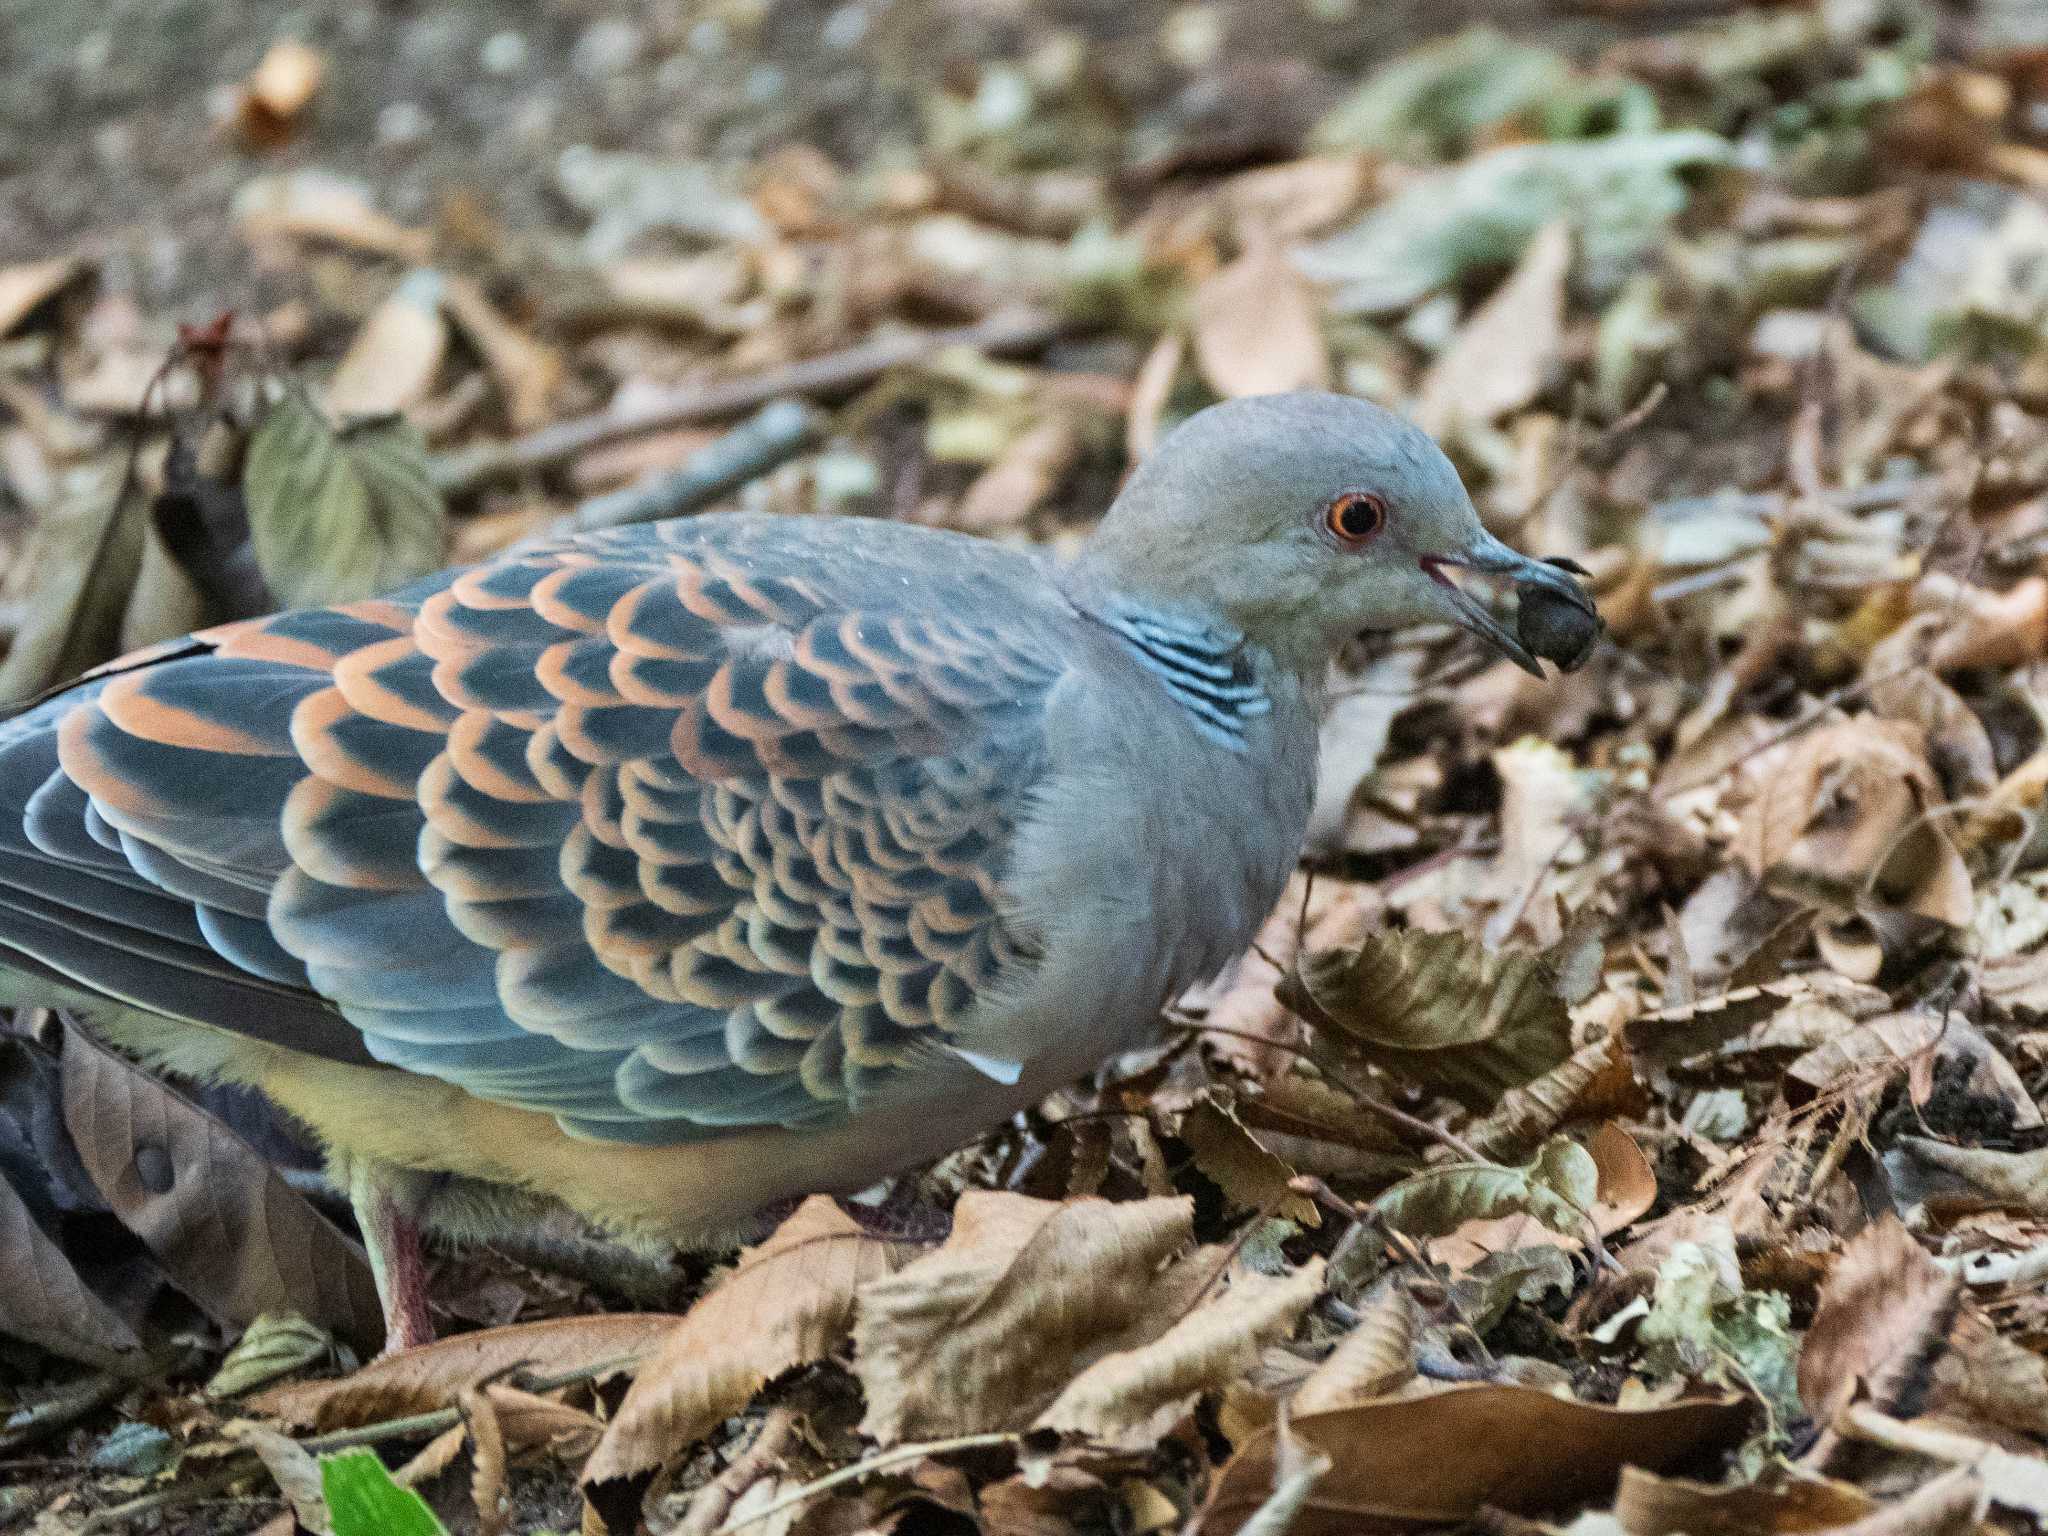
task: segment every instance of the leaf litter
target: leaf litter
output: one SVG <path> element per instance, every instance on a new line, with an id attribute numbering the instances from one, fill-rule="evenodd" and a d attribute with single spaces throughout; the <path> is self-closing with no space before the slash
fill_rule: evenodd
<path id="1" fill-rule="evenodd" d="M 218 62 L 214 177 L 180 193 L 194 251 L 171 300 L 95 229 L 0 251 L 0 678 L 23 698 L 131 648 L 275 605 L 359 597 L 540 531 L 736 505 L 785 514 L 820 505 L 1067 549 L 1164 430 L 1217 396 L 1341 387 L 1415 413 L 1443 438 L 1497 533 L 1589 573 L 1602 623 L 1529 601 L 1513 617 L 1532 650 L 1574 666 L 1541 684 L 1441 633 L 1361 637 L 1336 677 L 1309 860 L 1249 955 L 1176 1009 L 1160 1049 L 1120 1061 L 866 1206 L 808 1201 L 731 1257 L 633 1254 L 544 1215 L 520 1243 L 436 1255 L 436 1298 L 471 1331 L 365 1367 L 375 1305 L 344 1217 L 289 1128 L 244 1100 L 179 1095 L 26 1007 L 0 1039 L 0 1398 L 11 1469 L 0 1520 L 255 1530 L 288 1502 L 304 1529 L 653 1530 L 1340 1531 L 1480 1521 L 1518 1530 L 1942 1532 L 2016 1527 L 2048 1511 L 2048 370 L 2048 74 L 2021 7 L 1793 3 L 1760 10 L 1543 5 L 1525 35 L 1410 16 L 1396 46 L 1360 47 L 1357 5 L 1318 0 L 1306 31 L 1245 0 L 1139 4 L 1117 29 L 1026 6 L 989 32 L 935 0 L 904 0 L 825 27 L 895 98 L 796 63 L 766 4 L 721 5 L 700 35 L 595 6 L 541 80 L 523 60 L 554 43 L 517 18 L 445 67 L 548 103 L 480 145 L 314 32 L 251 31 Z M 634 134 L 636 103 L 748 119 L 821 94 L 771 133 Z M 673 96 L 710 46 L 757 100 Z M 889 1228 L 902 1203 L 950 1213 L 950 1235 Z M 565 90 L 621 115 L 579 142 Z M 349 135 L 368 101 L 379 154 Z M 224 303 L 188 274 L 232 272 Z"/>

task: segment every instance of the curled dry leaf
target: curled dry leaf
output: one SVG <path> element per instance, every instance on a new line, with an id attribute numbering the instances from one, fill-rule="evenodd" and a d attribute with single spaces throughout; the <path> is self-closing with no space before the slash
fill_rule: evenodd
<path id="1" fill-rule="evenodd" d="M 1592 1154 L 1565 1136 L 1548 1141 L 1530 1162 L 1518 1167 L 1464 1163 L 1439 1164 L 1410 1176 L 1375 1198 L 1374 1208 L 1389 1225 L 1413 1238 L 1449 1236 L 1467 1223 L 1526 1214 L 1556 1233 L 1580 1231 L 1598 1203 L 1598 1169 Z"/>
<path id="2" fill-rule="evenodd" d="M 1546 958 L 1531 949 L 1490 949 L 1464 934 L 1401 930 L 1370 933 L 1355 946 L 1309 952 L 1281 982 L 1280 997 L 1311 1024 L 1313 1046 L 1341 1060 L 1359 1060 L 1455 1098 L 1475 1110 L 1490 1110 L 1506 1090 L 1521 1086 L 1562 1064 L 1571 1054 L 1571 1024 Z"/>
<path id="3" fill-rule="evenodd" d="M 1958 1147 L 1920 1137 L 1900 1136 L 1886 1162 L 1901 1183 L 1901 1196 L 1951 1212 L 1991 1208 L 2048 1217 L 2048 1147 L 2027 1152 Z"/>
<path id="4" fill-rule="evenodd" d="M 1693 1398 L 1642 1410 L 1593 1405 L 1524 1386 L 1455 1387 L 1423 1396 L 1370 1402 L 1290 1419 L 1292 1430 L 1312 1451 L 1330 1459 L 1331 1469 L 1307 1496 L 1291 1529 L 1292 1536 L 1353 1536 L 1372 1522 L 1458 1521 L 1473 1517 L 1483 1504 L 1517 1513 L 1539 1513 L 1605 1495 L 1626 1465 L 1665 1469 L 1734 1443 L 1743 1432 L 1749 1409 L 1738 1397 Z M 1203 1536 L 1235 1536 L 1275 1485 L 1276 1447 L 1270 1432 L 1243 1446 L 1219 1475 L 1195 1528 Z"/>
<path id="5" fill-rule="evenodd" d="M 408 410 L 428 398 L 447 354 L 448 332 L 440 307 L 446 279 L 431 268 L 408 273 L 363 324 L 328 384 L 324 396 L 326 408 L 336 419 L 384 415 Z"/>
<path id="6" fill-rule="evenodd" d="M 1110 1350 L 1144 1342 L 1165 1328 L 1175 1314 L 1161 1307 L 1160 1267 L 1192 1238 L 1192 1204 L 1183 1199 L 1151 1199 L 1115 1204 L 1090 1198 L 1057 1204 L 1004 1193 L 968 1192 L 958 1202 L 952 1233 L 939 1249 L 861 1288 L 855 1329 L 855 1367 L 869 1404 L 861 1432 L 884 1443 L 1028 1423 L 1086 1363 Z"/>
<path id="7" fill-rule="evenodd" d="M 585 1483 L 635 1477 L 659 1469 L 745 1404 L 769 1379 L 794 1366 L 823 1358 L 843 1341 L 852 1325 L 857 1287 L 890 1274 L 905 1251 L 866 1232 L 827 1196 L 809 1198 L 760 1245 L 745 1252 L 732 1272 L 695 1304 L 640 1370 L 584 1474 Z"/>
<path id="8" fill-rule="evenodd" d="M 38 1224 L 34 1215 L 8 1180 L 0 1177 L 0 1335 L 29 1342 L 58 1357 L 107 1370 L 137 1369 L 144 1364 L 143 1344 L 130 1324 L 89 1288 L 60 1247 Z"/>
<path id="9" fill-rule="evenodd" d="M 408 229 L 375 209 L 361 183 L 323 170 L 310 168 L 274 176 L 258 177 L 243 185 L 235 195 L 232 212 L 245 236 L 253 240 L 279 238 L 312 240 L 414 263 L 426 260 L 432 242 L 426 232 Z"/>
<path id="10" fill-rule="evenodd" d="M 465 1333 L 379 1359 L 350 1376 L 335 1380 L 287 1385 L 258 1394 L 246 1406 L 289 1427 L 326 1431 L 450 1406 L 463 1386 L 516 1369 L 537 1378 L 589 1371 L 598 1382 L 633 1368 L 668 1336 L 683 1319 L 678 1314 L 618 1314 L 564 1317 Z"/>
<path id="11" fill-rule="evenodd" d="M 1387 1395 L 1414 1378 L 1419 1321 L 1413 1300 L 1404 1284 L 1389 1280 L 1379 1285 L 1360 1307 L 1358 1324 L 1340 1340 L 1335 1350 L 1302 1381 L 1287 1406 L 1291 1415 L 1307 1415 L 1325 1412 Z"/>
<path id="12" fill-rule="evenodd" d="M 1226 397 L 1266 394 L 1306 388 L 1328 388 L 1331 370 L 1315 304 L 1304 281 L 1272 238 L 1259 233 L 1252 238 L 1241 256 L 1206 279 L 1192 295 L 1194 353 L 1199 371 L 1212 389 Z"/>
<path id="13" fill-rule="evenodd" d="M 249 1325 L 203 1390 L 207 1398 L 222 1399 L 237 1396 L 323 1358 L 335 1347 L 328 1331 L 293 1311 L 262 1314 Z"/>
<path id="14" fill-rule="evenodd" d="M 1734 851 L 1751 872 L 1785 893 L 1813 899 L 1839 909 L 1874 901 L 1957 927 L 1967 927 L 1972 914 L 1970 878 L 1961 858 L 1934 811 L 1943 798 L 1940 785 L 1926 759 L 1924 732 L 1900 721 L 1863 717 L 1820 727 L 1795 741 L 1783 764 L 1765 773 L 1739 829 Z"/>
<path id="15" fill-rule="evenodd" d="M 1942 1016 L 1923 1009 L 1884 1014 L 1833 1034 L 1795 1060 L 1786 1072 L 1786 1098 L 1796 1106 L 1852 1082 L 1874 1083 L 1906 1069 L 1938 1047 L 1945 1029 Z"/>
<path id="16" fill-rule="evenodd" d="M 1245 1375 L 1255 1364 L 1262 1348 L 1285 1337 L 1322 1290 L 1323 1262 L 1317 1258 L 1282 1278 L 1243 1272 L 1232 1278 L 1227 1288 L 1172 1324 L 1161 1336 L 1141 1346 L 1102 1357 L 1069 1382 L 1033 1427 L 1078 1433 L 1132 1450 L 1149 1447 L 1189 1410 L 1202 1392 L 1220 1389 Z"/>
<path id="17" fill-rule="evenodd" d="M 1204 1094 L 1180 1119 L 1176 1131 L 1193 1153 L 1197 1167 L 1220 1189 L 1235 1210 L 1272 1210 L 1286 1219 L 1308 1227 L 1319 1227 L 1321 1223 L 1314 1201 L 1289 1191 L 1289 1182 L 1298 1172 L 1240 1120 L 1231 1105 L 1212 1092 Z"/>
<path id="18" fill-rule="evenodd" d="M 1813 1324 L 1806 1334 L 1798 1365 L 1798 1395 L 1824 1427 L 1857 1395 L 1859 1384 L 1882 1413 L 1908 1410 L 1926 1388 L 1936 1359 L 1945 1349 L 1962 1290 L 1957 1279 L 1936 1265 L 1898 1219 L 1888 1216 L 1870 1226 L 1844 1248 L 1822 1288 Z"/>
<path id="19" fill-rule="evenodd" d="M 1627 1049 L 1620 1035 L 1612 1035 L 1583 1047 L 1548 1072 L 1518 1088 L 1509 1089 L 1488 1115 L 1464 1128 L 1461 1135 L 1468 1144 L 1497 1161 L 1511 1162 L 1527 1156 L 1555 1130 L 1573 1120 L 1606 1113 L 1641 1112 L 1648 1099 L 1635 1077 Z"/>
<path id="20" fill-rule="evenodd" d="M 323 1486 L 322 1471 L 315 1458 L 295 1441 L 263 1425 L 248 1421 L 233 1421 L 223 1428 L 224 1437 L 250 1449 L 261 1461 L 290 1507 L 298 1525 L 315 1536 L 327 1536 L 334 1528 Z"/>
<path id="21" fill-rule="evenodd" d="M 1551 222 L 1528 245 L 1510 277 L 1474 313 L 1425 373 L 1415 411 L 1417 421 L 1434 434 L 1445 434 L 1465 424 L 1485 425 L 1530 403 L 1547 386 L 1563 360 L 1565 285 L 1571 259 L 1571 234 L 1565 222 Z"/>
<path id="22" fill-rule="evenodd" d="M 506 1497 L 506 1440 L 494 1402 L 484 1390 L 473 1385 L 464 1387 L 458 1394 L 457 1405 L 470 1434 L 472 1453 L 471 1499 L 476 1512 L 478 1536 L 502 1536 L 511 1514 Z"/>

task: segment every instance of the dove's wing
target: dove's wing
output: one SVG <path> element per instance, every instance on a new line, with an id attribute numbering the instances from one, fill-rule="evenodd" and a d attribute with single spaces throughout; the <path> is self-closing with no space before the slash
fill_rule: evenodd
<path id="1" fill-rule="evenodd" d="M 834 1116 L 943 1046 L 995 980 L 1030 962 L 1027 940 L 1004 915 L 1004 860 L 1043 762 L 1046 701 L 1064 668 L 1058 600 L 1035 562 L 976 542 L 890 526 L 709 517 L 550 543 L 374 601 L 227 626 L 116 666 L 0 728 L 0 953 L 141 1006 L 340 1059 L 370 1059 L 445 1079 L 481 1097 L 553 1113 L 582 1134 L 657 1142 Z"/>

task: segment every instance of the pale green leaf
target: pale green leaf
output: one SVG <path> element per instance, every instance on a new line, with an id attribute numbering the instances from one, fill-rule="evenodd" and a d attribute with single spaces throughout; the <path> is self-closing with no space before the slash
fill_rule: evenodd
<path id="1" fill-rule="evenodd" d="M 445 554 L 445 512 L 429 476 L 424 445 L 416 429 L 398 418 L 383 418 L 336 431 L 300 393 L 289 391 L 278 400 L 252 436 L 245 460 L 244 483 L 253 549 L 264 577 L 281 605 L 292 607 L 349 601 L 379 594 L 440 568 Z"/>

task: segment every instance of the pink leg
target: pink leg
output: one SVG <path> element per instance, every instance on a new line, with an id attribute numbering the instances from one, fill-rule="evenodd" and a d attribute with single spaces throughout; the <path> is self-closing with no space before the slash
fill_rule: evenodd
<path id="1" fill-rule="evenodd" d="M 349 1168 L 348 1189 L 383 1308 L 385 1323 L 384 1356 L 434 1341 L 435 1334 L 428 1303 L 427 1269 L 420 1225 L 401 1204 L 374 1165 L 355 1163 Z"/>

